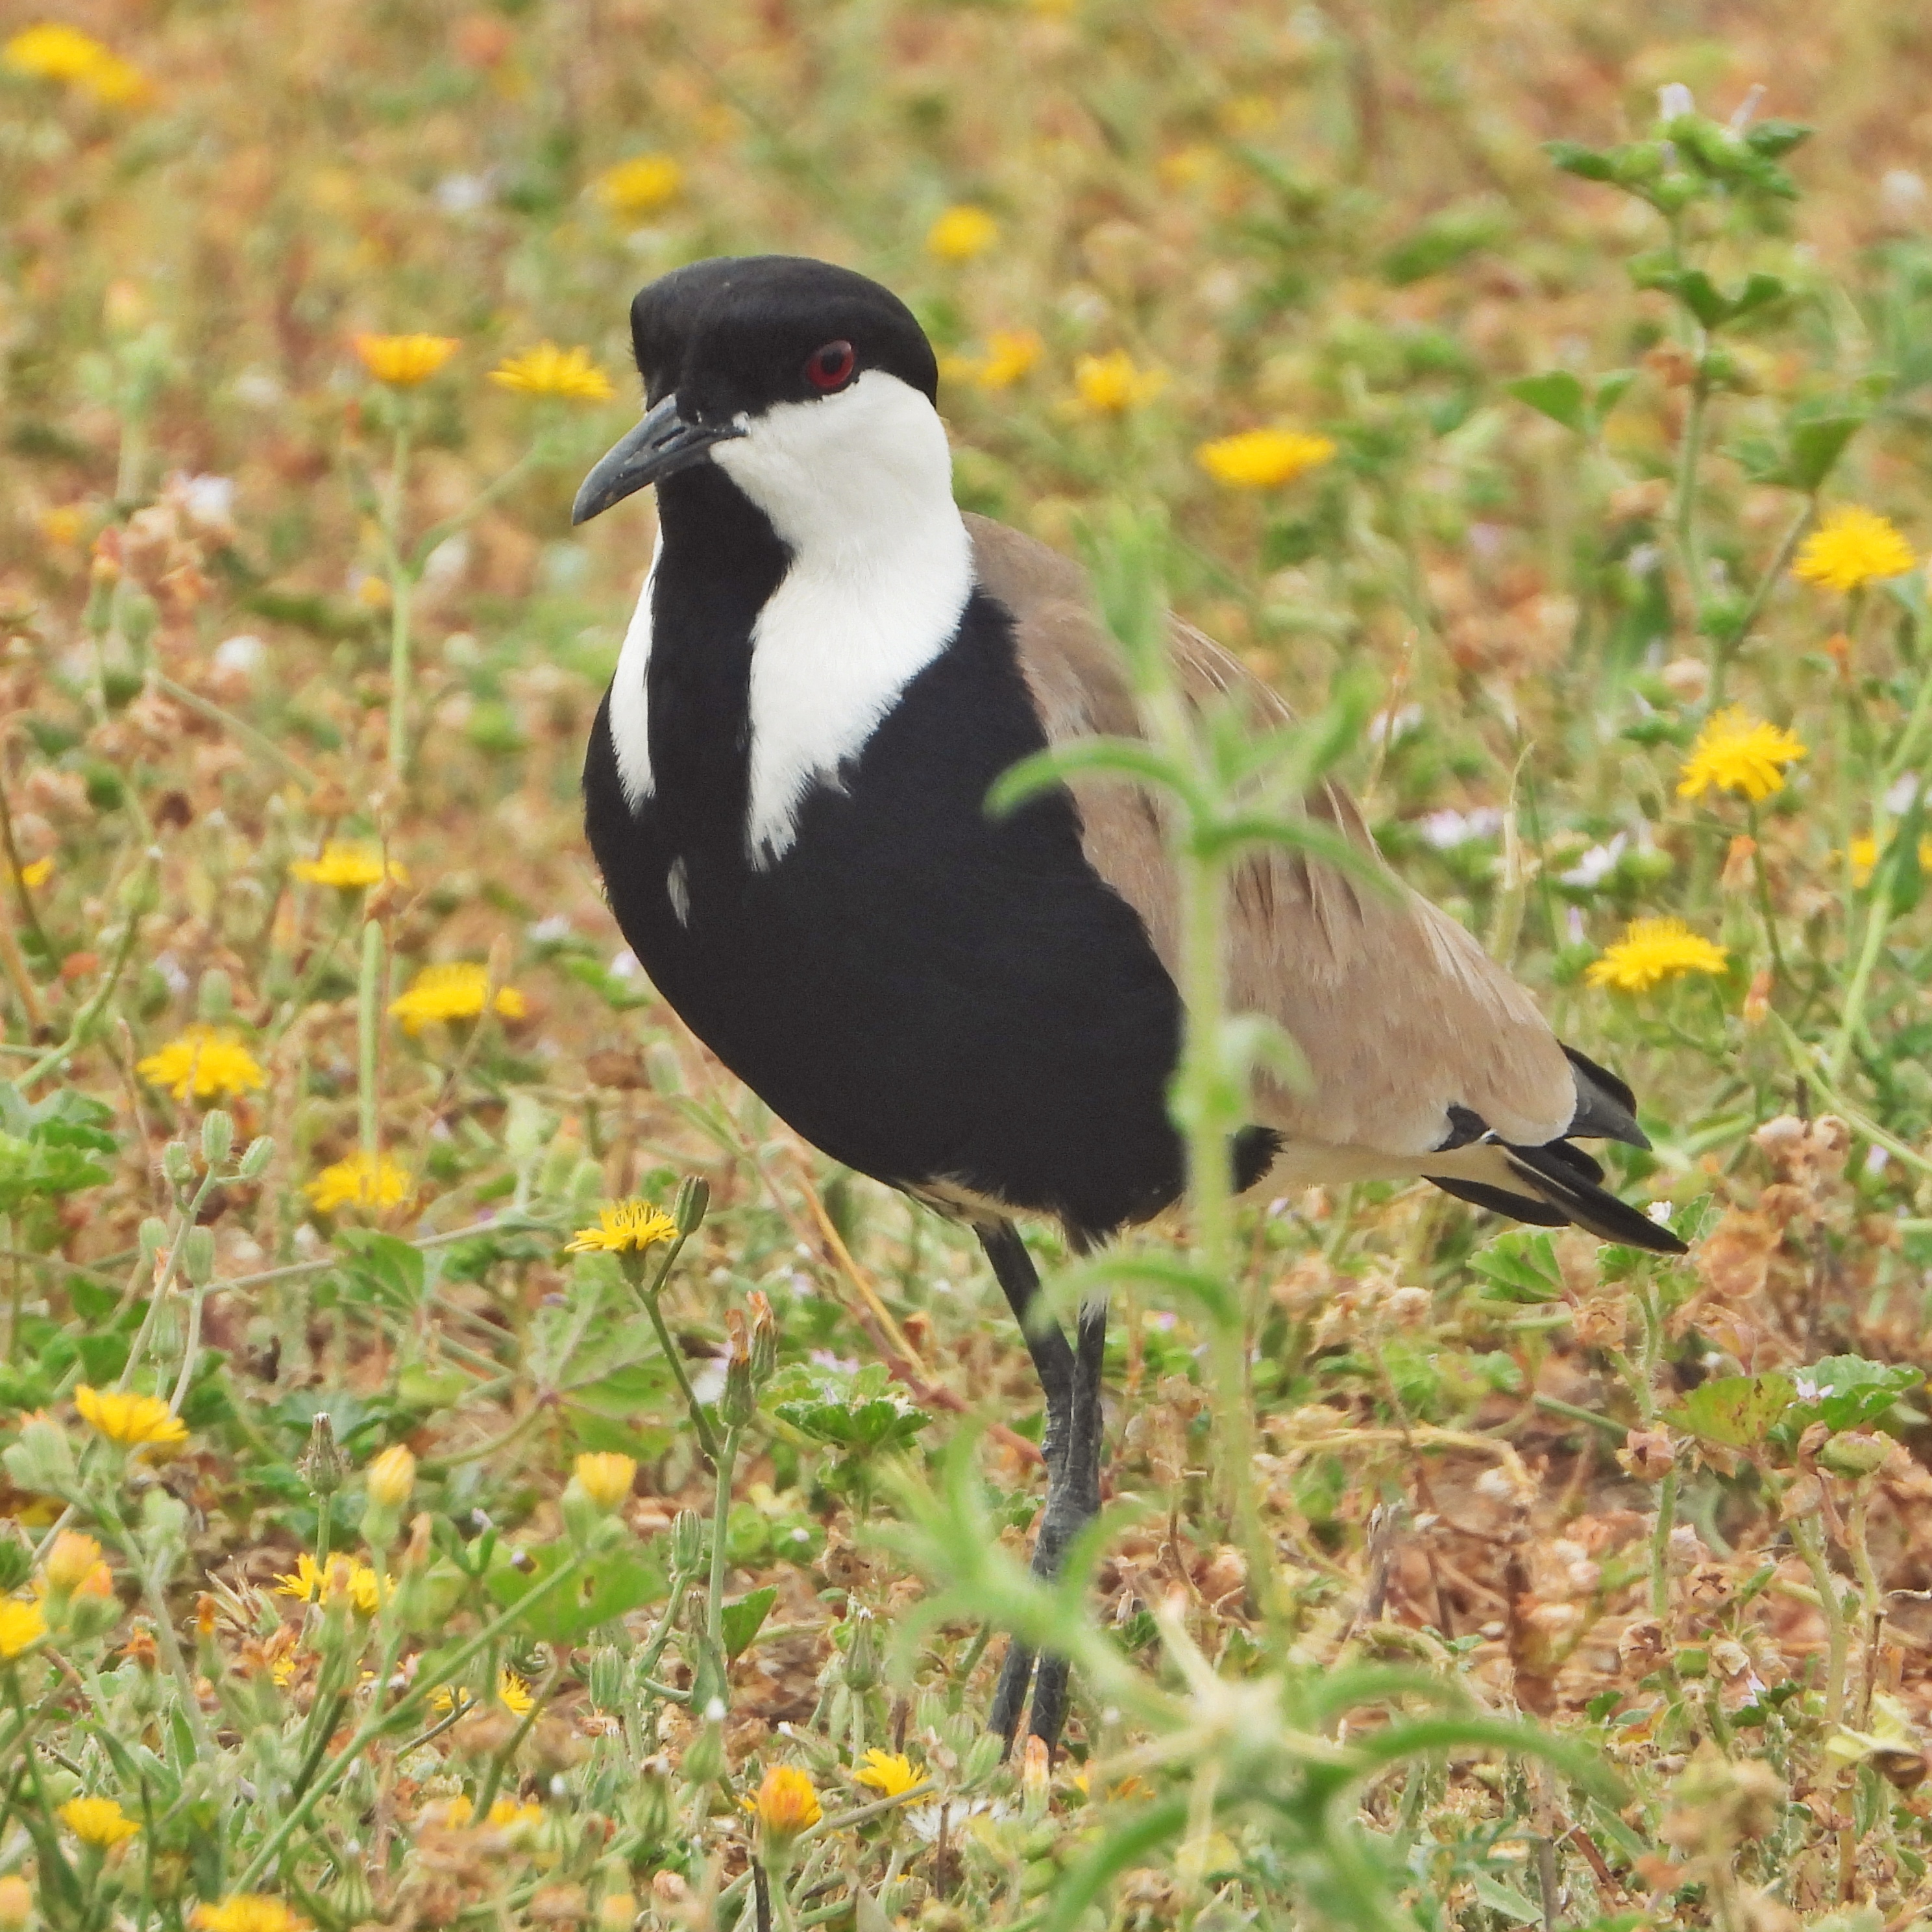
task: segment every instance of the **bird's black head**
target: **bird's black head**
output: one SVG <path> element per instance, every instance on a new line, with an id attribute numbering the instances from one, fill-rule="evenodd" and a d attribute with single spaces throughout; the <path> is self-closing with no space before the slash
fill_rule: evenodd
<path id="1" fill-rule="evenodd" d="M 866 460 L 868 453 L 890 460 L 890 445 L 916 412 L 932 417 L 938 374 L 933 350 L 911 311 L 886 289 L 851 271 L 810 259 L 772 256 L 714 258 L 686 266 L 645 286 L 632 304 L 632 341 L 649 406 L 643 422 L 598 464 L 579 491 L 572 520 L 580 523 L 647 485 L 714 457 L 742 482 L 784 488 L 784 478 L 765 476 L 772 466 Z"/>

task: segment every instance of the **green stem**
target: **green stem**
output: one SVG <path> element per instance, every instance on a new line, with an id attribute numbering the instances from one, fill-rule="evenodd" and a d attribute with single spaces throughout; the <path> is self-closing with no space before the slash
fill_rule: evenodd
<path id="1" fill-rule="evenodd" d="M 1726 676 L 1732 652 L 1745 642 L 1777 584 L 1783 576 L 1804 532 L 1816 512 L 1816 500 L 1815 496 L 1808 496 L 1757 584 L 1743 614 L 1728 640 L 1718 640 L 1714 652 L 1708 709 L 1714 714 L 1723 708 L 1725 701 Z"/>
<path id="2" fill-rule="evenodd" d="M 716 1480 L 707 1596 L 705 1646 L 709 1670 L 715 1676 L 714 1693 L 722 1701 L 727 1688 L 728 1666 L 722 1631 L 723 1599 L 732 1478 L 742 1432 L 736 1427 L 727 1429 L 716 1463 Z"/>
<path id="3" fill-rule="evenodd" d="M 383 501 L 382 524 L 391 594 L 390 698 L 388 766 L 391 784 L 400 796 L 407 765 L 407 726 L 411 676 L 410 614 L 415 573 L 401 557 L 400 528 L 410 440 L 411 418 L 408 402 L 399 400 L 391 475 Z"/>
<path id="4" fill-rule="evenodd" d="M 1666 1473 L 1658 1486 L 1657 1514 L 1651 1540 L 1651 1604 L 1652 1616 L 1660 1622 L 1667 1624 L 1670 1606 L 1668 1546 L 1675 1525 L 1678 1484 L 1675 1468 Z"/>
<path id="5" fill-rule="evenodd" d="M 16 1084 L 24 1089 L 59 1068 L 70 1055 L 86 1045 L 98 1018 L 118 984 L 138 938 L 141 914 L 135 908 L 146 896 L 146 892 L 130 880 L 123 928 L 108 970 L 92 998 L 75 1018 L 66 1040 L 42 1055 L 26 1072 L 20 1076 Z M 151 875 L 158 864 L 158 854 L 151 850 L 140 862 L 142 870 Z"/>
<path id="6" fill-rule="evenodd" d="M 1793 1540 L 1811 1572 L 1828 1632 L 1828 1652 L 1826 1716 L 1828 1724 L 1835 1726 L 1844 1722 L 1850 1633 L 1837 1583 L 1832 1574 L 1814 1525 L 1802 1517 L 1793 1520 L 1789 1526 Z"/>
<path id="7" fill-rule="evenodd" d="M 376 1178 L 380 1149 L 377 1060 L 383 946 L 382 928 L 377 921 L 371 920 L 364 922 L 358 986 L 358 1114 L 361 1151 L 366 1165 L 369 1198 L 376 1198 Z"/>
<path id="8" fill-rule="evenodd" d="M 165 676 L 158 670 L 149 668 L 147 680 L 152 688 L 216 724 L 256 754 L 305 790 L 314 790 L 319 779 L 268 736 L 201 694 Z"/>
<path id="9" fill-rule="evenodd" d="M 680 1234 L 668 1246 L 648 1287 L 641 1281 L 642 1260 L 632 1250 L 620 1258 L 625 1276 L 647 1315 L 686 1406 L 704 1455 L 716 1466 L 718 1458 L 716 1439 L 685 1369 L 681 1352 L 676 1347 L 661 1311 L 661 1298 L 671 1270 L 688 1237 Z"/>
<path id="10" fill-rule="evenodd" d="M 1862 944 L 1844 998 L 1839 1028 L 1826 1058 L 1826 1076 L 1835 1085 L 1842 1078 L 1846 1059 L 1862 1024 L 1864 1010 L 1871 981 L 1891 926 L 1889 892 L 1875 892 L 1868 909 Z"/>

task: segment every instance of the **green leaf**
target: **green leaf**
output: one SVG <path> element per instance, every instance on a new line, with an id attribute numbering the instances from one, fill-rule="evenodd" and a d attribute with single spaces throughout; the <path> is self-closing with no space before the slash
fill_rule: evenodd
<path id="1" fill-rule="evenodd" d="M 402 1313 L 414 1313 L 422 1301 L 425 1283 L 425 1262 L 422 1251 L 397 1237 L 370 1230 L 349 1228 L 338 1231 L 334 1246 L 344 1258 L 336 1270 L 347 1299 L 362 1304 L 386 1306 Z"/>
<path id="2" fill-rule="evenodd" d="M 1786 470 L 1791 486 L 1809 494 L 1816 492 L 1835 466 L 1846 446 L 1868 418 L 1864 412 L 1845 412 L 1793 420 L 1790 430 L 1790 456 Z"/>
<path id="3" fill-rule="evenodd" d="M 1761 272 L 1754 272 L 1748 275 L 1741 290 L 1729 301 L 1731 316 L 1739 317 L 1784 298 L 1788 292 L 1787 285 L 1780 277 Z"/>
<path id="4" fill-rule="evenodd" d="M 1484 1298 L 1528 1305 L 1546 1304 L 1562 1298 L 1563 1284 L 1551 1234 L 1543 1230 L 1520 1228 L 1509 1230 L 1470 1256 L 1468 1265 L 1492 1285 Z"/>
<path id="5" fill-rule="evenodd" d="M 1721 1446 L 1746 1449 L 1760 1444 L 1790 1407 L 1796 1393 L 1792 1380 L 1784 1374 L 1716 1378 L 1700 1385 L 1663 1418 L 1678 1431 Z"/>
<path id="6" fill-rule="evenodd" d="M 592 990 L 612 1010 L 622 1012 L 649 1005 L 655 996 L 641 976 L 622 977 L 597 960 L 580 957 L 564 957 L 552 962 L 569 976 Z"/>
<path id="7" fill-rule="evenodd" d="M 1704 271 L 1693 269 L 1676 272 L 1661 284 L 1675 295 L 1707 331 L 1720 328 L 1732 313 L 1731 306 Z"/>
<path id="8" fill-rule="evenodd" d="M 1543 149 L 1558 169 L 1582 178 L 1609 183 L 1616 178 L 1615 165 L 1611 156 L 1574 142 L 1558 140 L 1544 142 Z"/>
<path id="9" fill-rule="evenodd" d="M 1923 1370 L 1908 1364 L 1877 1364 L 1853 1356 L 1838 1356 L 1792 1372 L 1796 1405 L 1788 1420 L 1793 1432 L 1799 1432 L 1814 1420 L 1822 1420 L 1834 1432 L 1861 1428 L 1881 1420 L 1900 1397 L 1922 1386 L 1925 1379 Z"/>
<path id="10" fill-rule="evenodd" d="M 668 1586 L 664 1571 L 656 1562 L 636 1552 L 622 1552 L 586 1563 L 573 1586 L 565 1586 L 526 1612 L 520 1625 L 530 1638 L 554 1644 L 575 1642 L 597 1627 L 660 1597 Z M 520 1570 L 512 1565 L 508 1551 L 503 1552 L 484 1580 L 490 1595 L 501 1607 L 509 1609 L 573 1558 L 566 1544 L 556 1542 L 523 1552 L 529 1567 Z"/>
<path id="11" fill-rule="evenodd" d="M 1807 141 L 1814 130 L 1810 127 L 1784 120 L 1769 119 L 1753 124 L 1744 135 L 1744 144 L 1754 152 L 1768 158 L 1777 158 Z"/>
<path id="12" fill-rule="evenodd" d="M 1474 1892 L 1480 1902 L 1514 1922 L 1526 1924 L 1540 1924 L 1544 1916 L 1540 1907 L 1534 1904 L 1520 1892 L 1479 1870 L 1471 1874 Z"/>
<path id="13" fill-rule="evenodd" d="M 774 1414 L 821 1443 L 853 1453 L 869 1456 L 904 1446 L 930 1420 L 891 1380 L 884 1366 L 870 1363 L 854 1372 L 816 1366 L 795 1366 L 772 1384 L 769 1398 Z"/>
<path id="14" fill-rule="evenodd" d="M 1921 850 L 1924 824 L 1924 796 L 1922 787 L 1915 791 L 1882 855 L 1879 868 L 1885 899 L 1894 916 L 1903 916 L 1916 908 L 1922 896 L 1923 882 Z"/>
<path id="15" fill-rule="evenodd" d="M 1585 390 L 1580 379 L 1567 370 L 1557 370 L 1520 379 L 1505 386 L 1509 394 L 1577 434 L 1587 434 L 1588 422 Z"/>
<path id="16" fill-rule="evenodd" d="M 1634 369 L 1622 369 L 1607 372 L 1598 380 L 1591 412 L 1594 424 L 1599 428 L 1634 382 L 1638 372 Z"/>
<path id="17" fill-rule="evenodd" d="M 110 1171 L 74 1147 L 46 1144 L 38 1137 L 29 1139 L 0 1132 L 0 1213 L 14 1214 L 34 1200 L 55 1198 L 99 1185 L 110 1179 Z"/>
<path id="18" fill-rule="evenodd" d="M 728 1656 L 734 1661 L 752 1642 L 776 1602 L 778 1592 L 775 1586 L 765 1586 L 722 1606 L 721 1615 L 722 1630 Z"/>

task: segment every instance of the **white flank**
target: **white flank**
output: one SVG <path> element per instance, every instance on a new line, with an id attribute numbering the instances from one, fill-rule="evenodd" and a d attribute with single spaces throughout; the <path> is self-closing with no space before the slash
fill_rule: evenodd
<path id="1" fill-rule="evenodd" d="M 610 693 L 610 724 L 621 788 L 634 812 L 652 796 L 655 787 L 649 747 L 647 678 L 652 637 L 652 604 L 656 572 L 664 542 L 660 526 L 651 563 L 622 645 Z"/>
<path id="2" fill-rule="evenodd" d="M 754 633 L 750 687 L 751 754 L 746 848 L 754 867 L 774 864 L 793 844 L 799 810 L 814 784 L 837 785 L 841 767 L 861 751 L 908 682 L 951 640 L 973 587 L 970 541 L 952 496 L 950 459 L 943 424 L 924 395 L 889 374 L 872 370 L 835 397 L 777 406 L 746 424 L 743 437 L 716 446 L 712 458 L 764 512 L 794 554 L 788 574 L 763 608 Z"/>

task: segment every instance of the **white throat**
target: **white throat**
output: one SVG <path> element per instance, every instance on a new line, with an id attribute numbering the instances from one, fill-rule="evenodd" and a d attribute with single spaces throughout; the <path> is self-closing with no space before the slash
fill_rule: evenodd
<path id="1" fill-rule="evenodd" d="M 753 632 L 749 704 L 750 762 L 746 846 L 754 866 L 769 867 L 790 848 L 800 808 L 814 785 L 837 786 L 842 767 L 862 750 L 911 680 L 952 638 L 973 588 L 970 540 L 952 495 L 950 458 L 943 424 L 924 395 L 892 376 L 871 370 L 837 396 L 776 406 L 748 424 L 743 437 L 717 445 L 712 458 L 767 518 L 794 556 L 788 573 L 764 608 Z"/>

